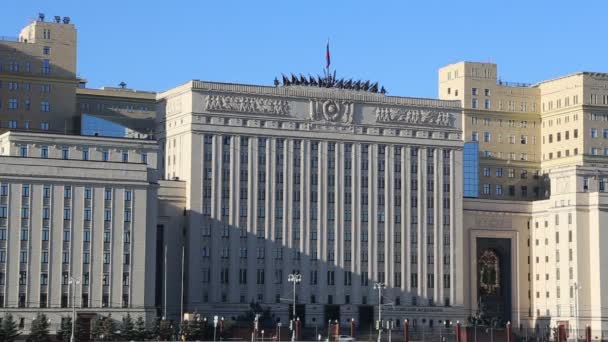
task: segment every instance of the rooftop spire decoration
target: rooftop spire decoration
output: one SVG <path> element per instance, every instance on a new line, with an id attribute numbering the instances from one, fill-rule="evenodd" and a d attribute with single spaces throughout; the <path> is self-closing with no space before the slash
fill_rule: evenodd
<path id="1" fill-rule="evenodd" d="M 307 86 L 323 88 L 329 88 L 362 91 L 377 93 L 386 94 L 386 90 L 383 86 L 379 86 L 378 82 L 372 82 L 368 80 L 358 80 L 339 78 L 336 77 L 336 73 L 335 69 L 332 76 L 330 69 L 331 62 L 330 55 L 329 38 L 326 47 L 326 63 L 323 76 L 319 75 L 315 76 L 301 74 L 297 75 L 293 73 L 289 75 L 281 74 L 281 81 L 275 77 L 274 82 L 275 87 L 282 86 Z"/>

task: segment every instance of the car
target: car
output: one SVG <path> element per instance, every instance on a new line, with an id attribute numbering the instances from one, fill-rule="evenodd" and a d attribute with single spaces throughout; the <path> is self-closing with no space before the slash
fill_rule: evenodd
<path id="1" fill-rule="evenodd" d="M 352 337 L 348 335 L 339 335 L 338 338 L 338 342 L 355 342 L 355 339 Z"/>

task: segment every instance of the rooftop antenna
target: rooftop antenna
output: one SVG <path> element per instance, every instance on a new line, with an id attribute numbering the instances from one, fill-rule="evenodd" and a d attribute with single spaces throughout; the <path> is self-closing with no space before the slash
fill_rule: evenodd
<path id="1" fill-rule="evenodd" d="M 56 23 L 60 23 L 61 21 L 61 17 L 59 16 L 54 16 L 54 19 Z"/>
<path id="2" fill-rule="evenodd" d="M 43 13 L 38 13 L 38 21 L 44 22 L 45 18 L 45 14 Z"/>

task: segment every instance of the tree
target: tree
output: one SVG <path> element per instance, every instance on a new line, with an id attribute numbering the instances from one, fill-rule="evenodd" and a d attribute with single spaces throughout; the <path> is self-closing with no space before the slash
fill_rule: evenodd
<path id="1" fill-rule="evenodd" d="M 180 328 L 180 339 L 184 339 L 187 341 L 191 340 L 192 336 L 191 335 L 191 325 L 189 321 L 187 320 L 186 320 L 182 322 Z"/>
<path id="2" fill-rule="evenodd" d="M 0 317 L 0 341 L 4 341 L 5 340 L 5 336 L 3 328 L 3 318 Z"/>
<path id="3" fill-rule="evenodd" d="M 125 315 L 127 316 L 123 316 L 121 328 L 121 336 L 123 340 L 125 340 L 130 341 L 135 339 L 135 335 L 134 324 L 130 314 Z"/>
<path id="4" fill-rule="evenodd" d="M 134 339 L 138 341 L 143 341 L 148 339 L 149 332 L 148 331 L 142 316 L 139 316 L 135 322 L 134 335 Z"/>
<path id="5" fill-rule="evenodd" d="M 101 327 L 101 340 L 106 341 L 111 341 L 115 340 L 116 334 L 116 326 L 110 314 L 102 320 Z"/>
<path id="6" fill-rule="evenodd" d="M 91 333 L 91 339 L 94 340 L 99 340 L 102 333 L 102 328 L 101 330 L 102 323 L 101 319 L 97 318 L 92 322 Z"/>
<path id="7" fill-rule="evenodd" d="M 149 338 L 155 339 L 159 339 L 160 337 L 160 325 L 161 319 L 160 317 L 156 317 L 153 324 L 151 331 L 149 333 Z"/>
<path id="8" fill-rule="evenodd" d="M 192 340 L 199 340 L 203 339 L 202 332 L 202 322 L 200 321 L 200 317 L 197 317 L 197 319 L 190 322 L 190 335 Z"/>
<path id="9" fill-rule="evenodd" d="M 9 313 L 5 315 L 5 317 L 2 322 L 2 328 L 4 335 L 4 341 L 8 342 L 12 342 L 16 340 L 20 333 L 17 327 L 17 325 L 13 319 L 13 316 Z"/>
<path id="10" fill-rule="evenodd" d="M 161 320 L 159 323 L 159 334 L 158 336 L 160 340 L 165 341 L 169 340 L 171 339 L 174 332 L 173 329 L 171 322 L 165 319 L 166 320 Z"/>
<path id="11" fill-rule="evenodd" d="M 61 324 L 59 329 L 56 334 L 57 340 L 64 342 L 70 342 L 71 332 L 71 317 L 67 316 L 68 317 L 62 317 Z"/>
<path id="12" fill-rule="evenodd" d="M 33 320 L 30 332 L 30 340 L 37 342 L 50 342 L 51 340 L 49 332 L 49 324 L 47 316 L 44 314 L 38 313 L 35 319 Z"/>

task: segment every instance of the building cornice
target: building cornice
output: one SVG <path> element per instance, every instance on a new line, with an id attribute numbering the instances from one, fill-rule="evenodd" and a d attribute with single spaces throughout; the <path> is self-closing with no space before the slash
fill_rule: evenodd
<path id="1" fill-rule="evenodd" d="M 196 80 L 192 80 L 191 90 L 218 92 L 223 92 L 243 94 L 259 96 L 273 96 L 310 99 L 311 98 L 334 99 L 354 101 L 364 103 L 403 106 L 442 108 L 457 110 L 461 111 L 460 100 L 443 100 L 423 98 L 388 96 L 383 94 L 349 90 L 329 88 L 320 88 L 300 86 L 279 87 L 212 82 L 207 82 Z"/>

